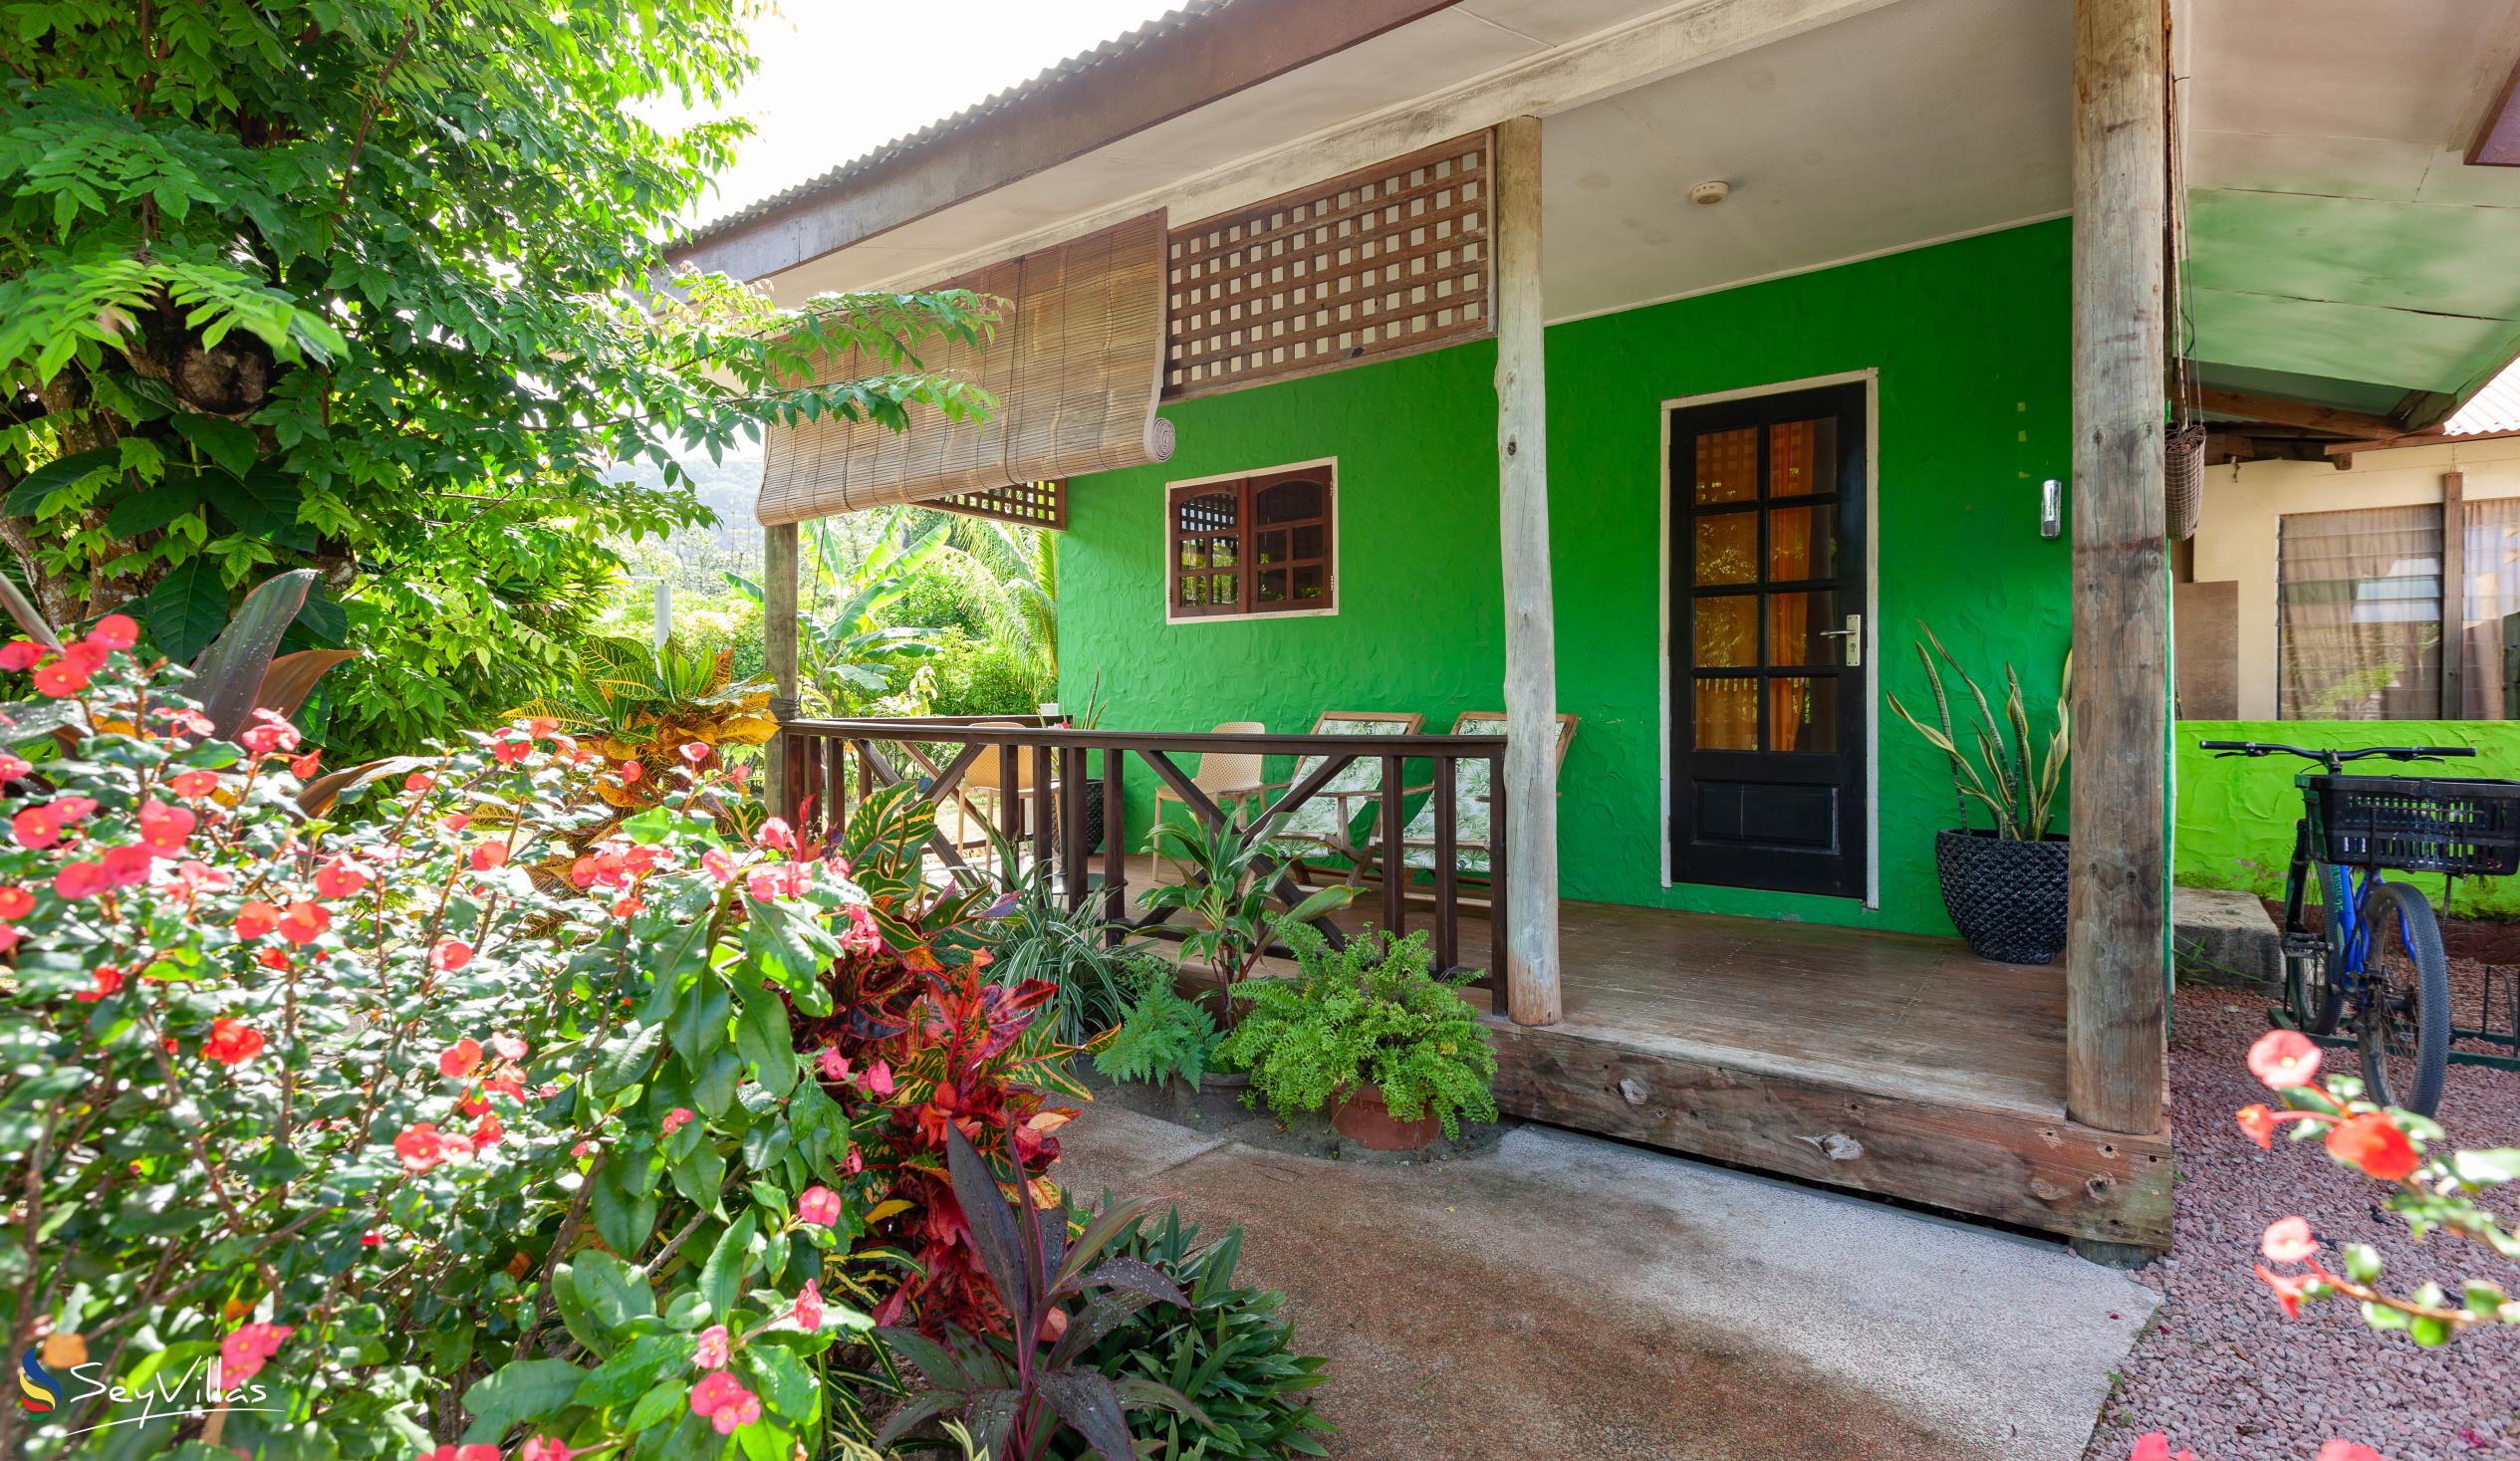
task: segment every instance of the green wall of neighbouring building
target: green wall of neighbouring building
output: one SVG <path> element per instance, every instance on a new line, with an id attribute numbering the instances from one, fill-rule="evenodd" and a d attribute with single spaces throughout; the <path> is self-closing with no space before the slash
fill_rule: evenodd
<path id="1" fill-rule="evenodd" d="M 2427 763 L 2364 762 L 2357 774 L 2504 778 L 2520 778 L 2520 721 L 2306 721 L 2258 722 L 2190 720 L 2176 725 L 2176 882 L 2181 885 L 2244 889 L 2268 898 L 2282 895 L 2303 799 L 2293 779 L 2313 766 L 2293 757 L 2226 758 L 2196 749 L 2202 740 L 2234 740 L 2288 743 L 2323 749 L 2383 745 L 2458 745 L 2476 748 L 2476 758 Z M 2465 878 L 2456 886 L 2455 911 L 2520 917 L 2520 878 Z M 2438 877 L 2418 873 L 2428 892 L 2439 891 Z"/>
<path id="2" fill-rule="evenodd" d="M 2067 475 L 2070 458 L 2069 225 L 2058 220 L 1736 289 L 1553 326 L 1547 332 L 1548 421 L 1559 709 L 1583 717 L 1561 779 L 1561 889 L 1570 898 L 1947 932 L 1932 867 L 1931 835 L 1957 818 L 1946 764 L 1880 705 L 1880 903 L 1661 882 L 1660 556 L 1662 400 L 1868 369 L 1878 373 L 1877 646 L 1883 688 L 1912 703 L 1924 687 L 1910 644 L 1921 618 L 1988 684 L 2016 664 L 2044 721 L 2069 637 L 2068 541 L 2037 536 L 2038 482 Z M 1261 720 L 1274 732 L 1306 731 L 1323 709 L 1421 711 L 1434 731 L 1465 709 L 1499 709 L 1503 643 L 1492 347 L 1486 342 L 1164 406 L 1180 443 L 1170 462 L 1073 480 L 1062 560 L 1062 701 L 1076 710 L 1100 672 L 1106 729 L 1202 730 L 1223 720 Z M 1165 624 L 1164 483 L 1329 457 L 1338 458 L 1339 606 L 1336 615 Z M 1131 791 L 1134 847 L 1149 796 L 1141 773 Z"/>

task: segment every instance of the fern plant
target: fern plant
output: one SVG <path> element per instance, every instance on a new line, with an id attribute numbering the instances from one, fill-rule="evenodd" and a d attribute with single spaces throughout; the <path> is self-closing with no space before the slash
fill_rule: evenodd
<path id="1" fill-rule="evenodd" d="M 1174 969 L 1157 961 L 1140 958 L 1132 970 L 1136 992 L 1109 1044 L 1094 1057 L 1097 1070 L 1113 1080 L 1158 1085 L 1177 1080 L 1198 1091 L 1211 1062 L 1217 1039 L 1216 1023 L 1207 1010 L 1177 992 Z"/>
<path id="2" fill-rule="evenodd" d="M 1964 830 L 1972 801 L 1982 805 L 1991 817 L 1996 838 L 2036 842 L 2046 837 L 2063 787 L 2069 747 L 2072 660 L 2069 652 L 2062 669 L 2052 731 L 2042 747 L 2035 738 L 2019 676 L 2009 663 L 2005 668 L 2007 694 L 2000 719 L 1981 688 L 1926 625 L 1918 623 L 1923 638 L 1915 646 L 1933 698 L 1936 720 L 1929 725 L 1910 712 L 1893 692 L 1888 698 L 1890 708 L 1949 760 Z M 1975 756 L 1964 749 L 1955 726 L 1941 670 L 1946 664 L 1973 698 L 1979 719 L 1967 728 Z"/>
<path id="3" fill-rule="evenodd" d="M 1460 1116 L 1492 1121 L 1498 1115 L 1491 1090 L 1497 1064 L 1473 1009 L 1456 991 L 1482 975 L 1473 970 L 1449 980 L 1433 975 L 1427 937 L 1422 931 L 1403 938 L 1370 930 L 1336 951 L 1314 928 L 1290 924 L 1283 930 L 1300 963 L 1296 978 L 1254 978 L 1233 987 L 1250 1006 L 1217 1051 L 1217 1062 L 1250 1072 L 1252 1091 L 1246 1101 L 1263 1097 L 1280 1117 L 1347 1097 L 1368 1084 L 1378 1088 L 1391 1116 L 1406 1123 L 1434 1113 L 1447 1137 L 1457 1138 Z"/>

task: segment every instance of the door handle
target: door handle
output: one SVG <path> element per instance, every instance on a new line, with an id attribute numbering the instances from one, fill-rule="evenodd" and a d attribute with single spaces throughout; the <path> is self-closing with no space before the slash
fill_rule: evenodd
<path id="1" fill-rule="evenodd" d="M 1863 615 L 1859 613 L 1848 613 L 1845 618 L 1845 627 L 1835 630 L 1818 631 L 1821 637 L 1838 637 L 1846 640 L 1844 663 L 1850 667 L 1860 667 L 1863 660 Z"/>

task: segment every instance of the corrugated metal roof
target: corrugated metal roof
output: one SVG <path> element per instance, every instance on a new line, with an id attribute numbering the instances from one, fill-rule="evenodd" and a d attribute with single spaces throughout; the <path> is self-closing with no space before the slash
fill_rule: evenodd
<path id="1" fill-rule="evenodd" d="M 984 117 L 1019 104 L 1051 84 L 1080 75 L 1227 7 L 1235 0 L 1191 0 L 1128 33 L 1051 66 L 1032 79 L 994 95 L 973 106 L 882 144 L 823 174 L 723 216 L 698 225 L 668 245 L 669 252 L 677 252 L 805 198 L 843 186 L 856 175 L 883 161 L 928 144 Z"/>
<path id="2" fill-rule="evenodd" d="M 2516 360 L 2504 367 L 2491 381 L 2442 424 L 2443 433 L 2453 436 L 2495 432 L 2520 432 L 2520 360 Z"/>

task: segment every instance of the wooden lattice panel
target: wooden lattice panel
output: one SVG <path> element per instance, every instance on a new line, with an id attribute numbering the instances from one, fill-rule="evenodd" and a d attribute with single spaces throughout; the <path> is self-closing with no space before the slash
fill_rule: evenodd
<path id="1" fill-rule="evenodd" d="M 1169 336 L 1163 394 L 1176 397 L 1294 376 L 1492 335 L 1490 134 L 1479 132 L 1175 230 L 1168 236 Z"/>
<path id="2" fill-rule="evenodd" d="M 1057 530 L 1067 528 L 1066 483 L 1062 480 L 1046 480 L 993 488 L 932 500 L 922 504 L 939 510 Z"/>

